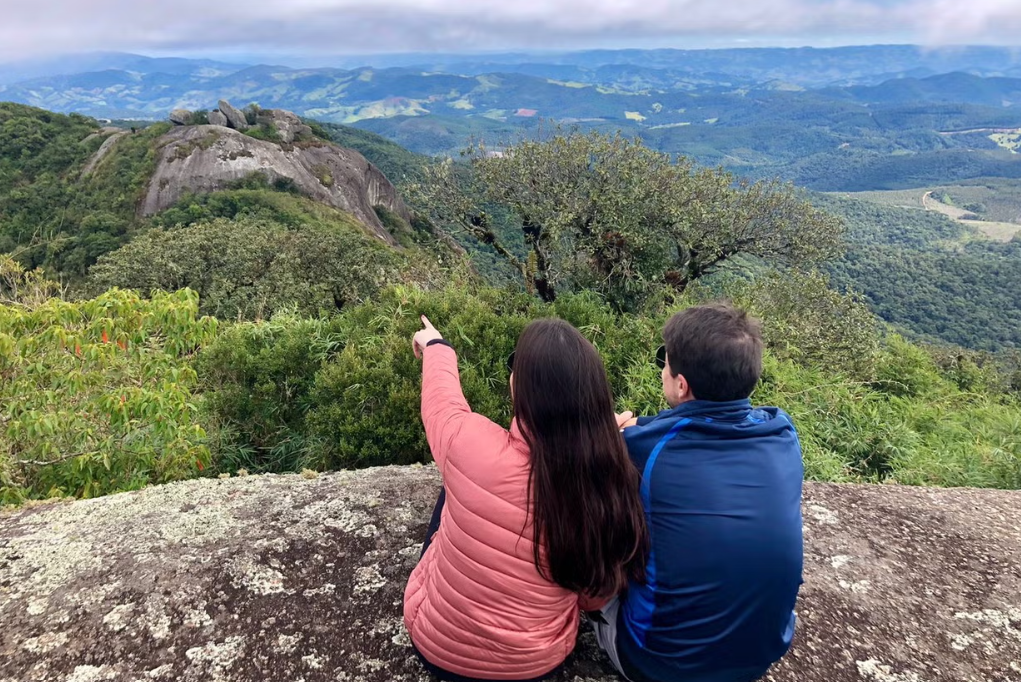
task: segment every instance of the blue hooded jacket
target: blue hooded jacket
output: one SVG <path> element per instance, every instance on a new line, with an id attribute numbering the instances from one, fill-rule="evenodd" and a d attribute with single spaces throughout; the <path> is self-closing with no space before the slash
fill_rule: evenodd
<path id="1" fill-rule="evenodd" d="M 625 673 L 635 682 L 748 682 L 761 676 L 789 650 L 795 628 L 794 606 L 802 580 L 803 550 L 801 503 L 803 468 L 801 448 L 790 417 L 779 408 L 753 408 L 749 400 L 715 402 L 695 400 L 645 419 L 623 432 L 629 452 L 642 475 L 642 497 L 649 524 L 652 546 L 646 585 L 632 584 L 622 599 L 618 623 L 617 647 Z"/>

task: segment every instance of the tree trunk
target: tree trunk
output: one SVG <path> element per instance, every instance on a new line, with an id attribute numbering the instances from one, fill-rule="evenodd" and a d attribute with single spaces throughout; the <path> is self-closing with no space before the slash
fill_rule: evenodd
<path id="1" fill-rule="evenodd" d="M 501 243 L 491 227 L 487 215 L 483 214 L 462 216 L 460 223 L 468 233 L 483 243 L 489 245 L 513 267 L 521 274 L 524 284 L 528 286 L 528 276 L 526 267 Z"/>
<path id="2" fill-rule="evenodd" d="M 533 280 L 536 291 L 544 302 L 550 303 L 556 301 L 556 293 L 555 289 L 546 278 L 537 277 Z"/>
<path id="3" fill-rule="evenodd" d="M 529 216 L 522 216 L 522 228 L 526 243 L 531 246 L 535 259 L 535 271 L 533 275 L 533 282 L 536 291 L 544 302 L 552 302 L 556 300 L 556 289 L 550 280 L 549 273 L 550 264 L 542 249 L 543 233 L 541 226 L 533 222 Z"/>
<path id="4" fill-rule="evenodd" d="M 679 293 L 683 293 L 691 283 L 710 273 L 721 263 L 733 256 L 736 252 L 724 252 L 703 263 L 697 250 L 682 244 L 678 244 L 678 267 L 665 273 L 665 282 Z"/>

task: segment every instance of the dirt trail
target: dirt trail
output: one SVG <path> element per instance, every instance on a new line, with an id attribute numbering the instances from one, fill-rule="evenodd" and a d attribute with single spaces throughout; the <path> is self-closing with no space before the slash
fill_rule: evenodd
<path id="1" fill-rule="evenodd" d="M 979 220 L 965 219 L 964 216 L 973 215 L 973 213 L 955 206 L 950 206 L 932 198 L 932 191 L 928 191 L 922 197 L 922 205 L 926 210 L 935 211 L 975 229 L 987 237 L 999 241 L 1008 242 L 1016 235 L 1021 232 L 1021 225 L 1012 223 L 984 221 Z"/>

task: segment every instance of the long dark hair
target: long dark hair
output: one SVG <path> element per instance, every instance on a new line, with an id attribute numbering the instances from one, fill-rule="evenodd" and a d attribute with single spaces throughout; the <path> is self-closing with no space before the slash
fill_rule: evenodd
<path id="1" fill-rule="evenodd" d="M 629 458 L 614 416 L 614 403 L 605 368 L 596 349 L 571 324 L 554 318 L 531 322 L 518 339 L 513 364 L 513 393 L 514 413 L 531 453 L 530 487 L 533 521 L 534 562 L 541 575 L 565 588 L 595 597 L 608 597 L 621 591 L 631 579 L 643 583 L 650 544 L 640 494 L 640 475 Z M 546 549 L 546 565 L 542 562 L 541 549 Z"/>

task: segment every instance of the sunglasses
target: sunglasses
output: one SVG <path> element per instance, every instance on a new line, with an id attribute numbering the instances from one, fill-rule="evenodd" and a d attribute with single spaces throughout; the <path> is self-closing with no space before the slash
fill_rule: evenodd
<path id="1" fill-rule="evenodd" d="M 510 372 L 513 372 L 513 365 L 515 356 L 515 352 L 512 352 L 507 358 L 507 367 Z"/>
<path id="2" fill-rule="evenodd" d="M 666 365 L 666 360 L 667 358 L 665 345 L 659 347 L 656 353 L 655 362 L 660 369 L 664 369 Z"/>

